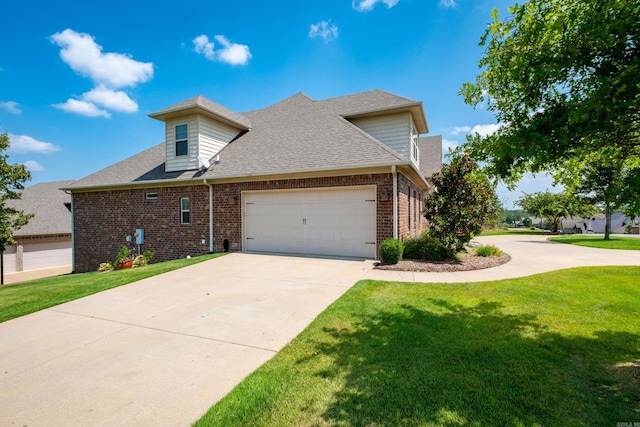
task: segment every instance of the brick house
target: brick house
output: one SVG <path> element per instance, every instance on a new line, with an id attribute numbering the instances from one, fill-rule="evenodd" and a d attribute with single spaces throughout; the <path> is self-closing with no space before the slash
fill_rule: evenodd
<path id="1" fill-rule="evenodd" d="M 376 259 L 380 242 L 389 237 L 401 238 L 419 231 L 423 224 L 422 199 L 431 187 L 428 178 L 441 164 L 441 137 L 418 137 L 429 130 L 421 103 L 382 91 L 376 90 L 316 101 L 300 93 L 266 108 L 238 114 L 199 95 L 149 116 L 165 123 L 166 137 L 164 142 L 82 179 L 65 188 L 73 194 L 74 270 L 80 272 L 95 270 L 100 262 L 112 259 L 118 250 L 137 229 L 144 229 L 143 250 L 153 250 L 157 261 L 226 250 L 361 257 Z"/>

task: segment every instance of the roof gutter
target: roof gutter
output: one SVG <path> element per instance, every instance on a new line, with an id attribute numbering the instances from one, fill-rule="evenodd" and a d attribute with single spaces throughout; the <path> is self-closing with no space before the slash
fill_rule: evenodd
<path id="1" fill-rule="evenodd" d="M 71 203 L 70 202 L 71 210 L 71 229 L 72 251 L 72 273 L 75 273 L 76 270 L 75 265 L 76 267 L 75 251 L 76 253 L 75 236 L 75 230 L 74 205 L 74 201 L 73 194 L 69 190 L 63 189 L 66 194 L 70 195 Z"/>
<path id="2" fill-rule="evenodd" d="M 209 253 L 214 253 L 213 230 L 213 188 L 212 184 L 208 183 L 206 177 L 203 181 L 204 184 L 209 187 Z"/>

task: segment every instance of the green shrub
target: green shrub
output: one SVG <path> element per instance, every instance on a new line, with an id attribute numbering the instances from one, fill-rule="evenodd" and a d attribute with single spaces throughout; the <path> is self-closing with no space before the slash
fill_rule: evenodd
<path id="1" fill-rule="evenodd" d="M 399 240 L 390 238 L 383 241 L 380 247 L 380 257 L 381 261 L 385 264 L 397 264 L 402 258 L 404 248 L 403 243 Z"/>
<path id="2" fill-rule="evenodd" d="M 425 233 L 419 237 L 408 238 L 404 243 L 404 247 L 403 258 L 408 259 L 414 259 L 430 261 L 441 261 L 447 258 L 447 252 L 437 239 L 431 236 L 427 233 Z"/>
<path id="3" fill-rule="evenodd" d="M 104 272 L 113 271 L 114 269 L 114 268 L 113 264 L 109 262 L 104 262 L 106 263 L 101 263 L 97 271 L 100 272 Z"/>
<path id="4" fill-rule="evenodd" d="M 503 253 L 500 249 L 493 245 L 479 245 L 475 250 L 476 254 L 479 256 L 485 257 L 498 256 L 502 255 Z"/>

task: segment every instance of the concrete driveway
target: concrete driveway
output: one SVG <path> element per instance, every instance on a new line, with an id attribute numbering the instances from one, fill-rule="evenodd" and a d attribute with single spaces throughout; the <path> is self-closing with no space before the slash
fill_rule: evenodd
<path id="1" fill-rule="evenodd" d="M 223 257 L 77 300 L 0 324 L 0 426 L 186 426 L 196 420 L 215 402 L 226 394 L 247 375 L 269 359 L 298 334 L 323 310 L 363 276 L 372 266 L 372 262 L 305 258 L 234 253 Z"/>
<path id="2" fill-rule="evenodd" d="M 512 257 L 511 261 L 500 266 L 488 269 L 472 271 L 452 272 L 399 272 L 380 270 L 371 270 L 366 274 L 365 279 L 417 282 L 474 282 L 505 279 L 520 277 L 562 269 L 585 266 L 607 266 L 640 265 L 640 251 L 622 250 L 598 249 L 548 241 L 547 236 L 525 235 L 482 236 L 475 239 L 478 243 L 495 245 Z"/>

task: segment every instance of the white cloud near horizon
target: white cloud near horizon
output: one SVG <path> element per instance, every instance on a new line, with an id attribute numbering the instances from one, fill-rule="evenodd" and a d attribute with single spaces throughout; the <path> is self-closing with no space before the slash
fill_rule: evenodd
<path id="1" fill-rule="evenodd" d="M 445 139 L 443 138 L 442 142 L 443 154 L 443 155 L 447 154 L 450 150 L 454 150 L 456 148 L 460 145 L 457 141 Z"/>
<path id="2" fill-rule="evenodd" d="M 8 132 L 8 134 L 10 145 L 8 151 L 13 153 L 20 154 L 34 153 L 47 154 L 53 153 L 61 150 L 61 147 L 48 142 L 39 141 L 34 138 L 27 135 L 16 135 Z"/>
<path id="3" fill-rule="evenodd" d="M 53 106 L 65 111 L 90 117 L 101 117 L 110 118 L 111 114 L 107 110 L 128 113 L 134 113 L 138 111 L 138 105 L 124 92 L 118 89 L 135 86 L 148 81 L 153 78 L 154 71 L 153 64 L 136 61 L 130 55 L 110 52 L 103 52 L 102 46 L 98 45 L 90 34 L 76 32 L 71 29 L 67 29 L 61 32 L 53 34 L 50 38 L 52 42 L 61 48 L 60 55 L 61 59 L 77 73 L 92 80 L 95 87 L 90 91 L 85 93 L 78 99 L 69 98 L 65 103 L 55 104 Z"/>
<path id="4" fill-rule="evenodd" d="M 23 163 L 26 168 L 31 171 L 34 172 L 44 171 L 44 167 L 34 160 L 30 160 Z"/>
<path id="5" fill-rule="evenodd" d="M 233 65 L 246 65 L 252 57 L 249 47 L 245 45 L 231 42 L 228 38 L 222 35 L 215 35 L 214 40 L 223 47 L 215 49 L 215 43 L 209 39 L 208 35 L 202 34 L 193 39 L 194 51 L 211 61 L 218 61 Z"/>
<path id="6" fill-rule="evenodd" d="M 469 126 L 457 126 L 453 128 L 453 129 L 450 133 L 453 135 L 466 134 L 470 132 L 471 131 L 471 127 Z"/>
<path id="7" fill-rule="evenodd" d="M 454 8 L 458 5 L 457 4 L 456 0 L 440 0 L 438 4 L 439 6 L 447 8 Z"/>
<path id="8" fill-rule="evenodd" d="M 377 3 L 384 3 L 387 7 L 389 9 L 395 6 L 400 0 L 360 0 L 358 1 L 354 0 L 352 3 L 352 7 L 356 10 L 362 12 L 367 12 L 373 9 Z"/>
<path id="9" fill-rule="evenodd" d="M 0 108 L 6 111 L 11 114 L 18 115 L 22 113 L 22 111 L 19 107 L 18 103 L 14 101 L 6 101 L 4 102 L 0 102 Z"/>
<path id="10" fill-rule="evenodd" d="M 335 24 L 330 24 L 330 20 L 325 21 L 321 21 L 315 24 L 310 24 L 310 29 L 308 33 L 308 38 L 316 38 L 320 37 L 326 41 L 334 40 L 338 38 L 338 28 Z"/>

